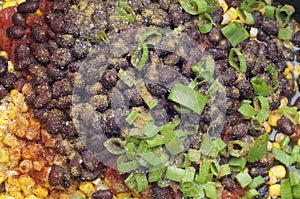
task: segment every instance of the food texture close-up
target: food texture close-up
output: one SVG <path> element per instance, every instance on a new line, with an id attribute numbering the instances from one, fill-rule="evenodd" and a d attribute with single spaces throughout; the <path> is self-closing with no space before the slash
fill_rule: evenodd
<path id="1" fill-rule="evenodd" d="M 245 0 L 0 0 L 0 199 L 212 199 L 300 199 L 300 64 L 300 10 L 298 1 Z"/>

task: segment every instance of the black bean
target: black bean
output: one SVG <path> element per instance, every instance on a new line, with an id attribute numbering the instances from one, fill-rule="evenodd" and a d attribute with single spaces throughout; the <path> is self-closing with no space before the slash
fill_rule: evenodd
<path id="1" fill-rule="evenodd" d="M 167 55 L 163 58 L 164 64 L 172 66 L 176 65 L 181 59 L 182 58 L 178 55 L 174 53 L 171 53 Z"/>
<path id="2" fill-rule="evenodd" d="M 43 66 L 38 64 L 32 64 L 31 66 L 30 64 L 29 70 L 28 68 L 30 74 L 33 78 L 34 79 L 34 83 L 37 85 L 39 85 L 43 83 L 49 82 L 49 78 L 47 74 L 47 70 L 46 67 Z"/>
<path id="3" fill-rule="evenodd" d="M 8 69 L 7 70 L 8 64 L 8 62 L 5 58 L 1 57 L 0 58 L 0 76 L 5 74 L 6 73 Z"/>
<path id="4" fill-rule="evenodd" d="M 52 92 L 53 90 L 52 94 L 54 98 L 59 98 L 57 97 L 65 96 L 71 94 L 72 94 L 72 86 L 71 82 L 67 79 L 66 78 L 55 82 L 53 85 Z"/>
<path id="5" fill-rule="evenodd" d="M 74 37 L 78 37 L 80 35 L 80 31 L 79 26 L 77 26 L 71 23 L 66 23 L 64 26 L 64 33 L 73 35 Z"/>
<path id="6" fill-rule="evenodd" d="M 281 58 L 282 54 L 282 46 L 281 42 L 277 39 L 273 39 L 268 42 L 268 54 L 267 54 L 270 59 L 274 61 L 276 61 Z"/>
<path id="7" fill-rule="evenodd" d="M 220 30 L 221 30 L 222 27 L 219 25 L 220 26 L 212 27 L 214 28 L 210 31 L 209 36 L 210 41 L 211 41 L 215 44 L 219 42 L 223 39 L 223 37 Z"/>
<path id="8" fill-rule="evenodd" d="M 268 97 L 267 98 L 269 102 L 270 106 L 270 109 L 273 110 L 277 109 L 280 105 L 280 95 L 279 95 L 276 93 L 269 93 Z"/>
<path id="9" fill-rule="evenodd" d="M 68 139 L 72 139 L 76 137 L 77 135 L 78 137 L 77 132 L 77 130 L 75 124 L 71 121 L 66 121 L 66 122 L 62 124 L 61 128 L 61 132 L 60 132 L 63 138 Z M 67 108 L 71 107 L 72 103 L 72 97 L 70 94 L 69 96 L 62 97 L 64 100 L 67 97 L 69 97 L 65 100 L 67 100 L 67 102 L 63 102 L 64 104 L 68 103 L 68 107 Z M 57 103 L 61 103 L 60 101 Z M 65 107 L 62 108 L 66 108 L 66 104 Z M 61 99 L 60 97 L 59 100 Z"/>
<path id="10" fill-rule="evenodd" d="M 81 180 L 86 181 L 93 181 L 97 179 L 100 174 L 100 172 L 96 173 L 90 171 L 84 168 L 82 168 L 81 173 Z"/>
<path id="11" fill-rule="evenodd" d="M 193 75 L 192 68 L 191 70 L 192 65 L 188 60 L 184 60 L 181 70 L 181 72 L 184 76 L 189 77 L 192 75 Z"/>
<path id="12" fill-rule="evenodd" d="M 226 3 L 227 3 L 229 7 L 234 7 L 235 8 L 240 7 L 241 3 L 241 1 L 237 0 L 227 0 Z"/>
<path id="13" fill-rule="evenodd" d="M 163 97 L 167 92 L 168 91 L 166 87 L 160 84 L 151 83 L 146 85 L 148 90 L 149 90 L 150 93 L 154 95 L 159 97 Z"/>
<path id="14" fill-rule="evenodd" d="M 75 44 L 75 40 L 72 34 L 56 34 L 55 39 L 56 43 L 60 46 L 58 47 L 65 48 L 70 48 Z"/>
<path id="15" fill-rule="evenodd" d="M 156 183 L 152 188 L 152 198 L 167 199 L 171 199 L 172 197 L 168 187 L 163 187 L 165 188 L 159 187 Z"/>
<path id="16" fill-rule="evenodd" d="M 264 17 L 264 19 L 261 24 L 261 27 L 264 32 L 270 35 L 277 35 L 279 30 L 279 25 L 275 22 L 277 21 L 266 19 Z"/>
<path id="17" fill-rule="evenodd" d="M 51 91 L 47 90 L 44 91 L 37 95 L 35 99 L 33 104 L 35 108 L 41 108 L 47 105 L 51 100 L 52 95 Z"/>
<path id="18" fill-rule="evenodd" d="M 288 61 L 293 61 L 294 60 L 295 56 L 294 52 L 290 49 L 286 48 L 284 48 L 282 52 L 282 58 Z"/>
<path id="19" fill-rule="evenodd" d="M 170 6 L 169 13 L 171 18 L 171 22 L 173 27 L 177 27 L 181 24 L 183 24 L 191 18 L 186 12 L 185 14 L 179 4 L 171 4 Z"/>
<path id="20" fill-rule="evenodd" d="M 48 109 L 44 108 L 40 108 L 38 109 L 34 109 L 33 111 L 34 115 L 38 120 L 43 122 L 47 121 L 48 116 L 49 118 L 50 111 Z M 35 94 L 31 94 L 31 95 L 26 96 L 26 103 L 31 104 L 29 105 L 33 105 L 35 98 L 36 100 L 36 96 Z M 28 102 L 29 101 L 31 102 Z"/>
<path id="21" fill-rule="evenodd" d="M 236 69 L 230 68 L 229 68 L 223 73 L 225 74 L 220 75 L 220 82 L 224 85 L 226 86 L 233 85 L 235 80 L 237 79 L 237 74 L 235 70 Z"/>
<path id="22" fill-rule="evenodd" d="M 89 171 L 93 171 L 97 169 L 99 166 L 99 162 L 95 156 L 89 151 L 88 150 L 82 153 L 83 164 Z"/>
<path id="23" fill-rule="evenodd" d="M 63 183 L 64 178 L 65 170 L 62 166 L 56 165 L 52 165 L 50 172 L 48 177 L 49 183 L 51 186 L 55 186 L 62 185 Z"/>
<path id="24" fill-rule="evenodd" d="M 4 98 L 8 93 L 7 89 L 2 85 L 0 83 L 0 99 Z"/>
<path id="25" fill-rule="evenodd" d="M 52 109 L 50 113 L 46 123 L 46 127 L 47 131 L 51 134 L 57 134 L 61 131 L 62 125 L 63 125 L 65 120 L 66 120 L 65 115 L 65 114 L 57 109 Z"/>
<path id="26" fill-rule="evenodd" d="M 82 159 L 81 157 L 77 152 L 76 155 L 72 158 L 71 158 L 69 166 L 70 166 L 70 171 L 72 176 L 76 177 L 80 176 L 82 168 L 82 164 L 81 166 Z"/>
<path id="27" fill-rule="evenodd" d="M 294 80 L 292 79 L 288 79 L 283 77 L 281 78 L 280 79 L 280 84 L 279 88 L 281 92 L 281 95 L 285 96 L 289 98 L 293 97 L 295 93 L 294 90 Z"/>
<path id="28" fill-rule="evenodd" d="M 57 49 L 53 52 L 53 53 L 51 57 L 51 61 L 58 67 L 62 68 L 62 69 L 66 67 L 72 60 L 72 58 L 70 50 L 66 48 L 59 48 Z"/>
<path id="29" fill-rule="evenodd" d="M 13 26 L 9 26 L 6 30 L 6 35 L 11 38 L 14 39 L 18 39 L 22 38 L 25 34 L 25 33 L 24 29 L 20 26 L 16 25 L 11 25 Z"/>
<path id="30" fill-rule="evenodd" d="M 255 11 L 252 13 L 254 20 L 254 25 L 253 26 L 257 28 L 260 27 L 261 23 L 262 23 L 263 17 L 260 11 Z"/>
<path id="31" fill-rule="evenodd" d="M 104 10 L 96 10 L 92 13 L 91 17 L 92 17 L 93 24 L 94 23 L 96 28 L 100 30 L 106 30 L 107 24 L 108 24 L 107 17 L 107 12 Z"/>
<path id="32" fill-rule="evenodd" d="M 211 53 L 214 58 L 215 59 L 217 60 L 227 58 L 228 56 L 228 51 L 225 49 L 221 48 L 217 46 L 218 47 L 208 47 L 207 50 Z"/>
<path id="33" fill-rule="evenodd" d="M 57 151 L 61 154 L 65 156 L 70 156 L 72 154 L 73 150 L 71 143 L 66 140 L 60 140 L 56 142 L 55 145 Z"/>
<path id="34" fill-rule="evenodd" d="M 232 127 L 232 129 L 231 134 L 233 139 L 240 139 L 247 135 L 247 134 L 249 131 L 249 127 L 248 125 L 244 123 L 239 123 L 241 124 L 238 124 Z"/>
<path id="35" fill-rule="evenodd" d="M 296 50 L 295 53 L 297 63 L 298 62 L 300 62 L 300 50 Z"/>
<path id="36" fill-rule="evenodd" d="M 259 175 L 264 176 L 268 175 L 268 173 L 269 169 L 264 167 L 260 167 L 256 168 L 252 168 L 250 171 L 250 174 L 253 178 L 259 176 Z"/>
<path id="37" fill-rule="evenodd" d="M 112 88 L 113 87 L 114 87 L 117 82 L 117 71 L 114 69 L 109 69 L 105 71 L 101 79 L 101 82 L 104 87 L 108 89 Z"/>
<path id="38" fill-rule="evenodd" d="M 67 4 L 64 2 L 57 2 L 53 4 L 52 3 L 51 11 L 55 13 L 59 13 L 59 12 L 63 13 L 67 12 L 65 11 L 68 10 L 68 4 Z"/>
<path id="39" fill-rule="evenodd" d="M 300 31 L 298 31 L 294 33 L 292 38 L 292 42 L 295 46 L 300 47 Z"/>
<path id="40" fill-rule="evenodd" d="M 16 14 L 15 12 L 12 16 L 12 21 L 14 25 L 17 25 L 23 28 L 24 30 L 26 27 L 26 21 L 24 17 L 21 13 L 16 12 Z"/>
<path id="41" fill-rule="evenodd" d="M 46 43 L 41 43 L 43 44 L 36 44 L 31 46 L 33 46 L 32 48 L 33 54 L 36 59 L 43 64 L 48 64 L 50 61 L 50 53 L 47 47 L 48 46 L 44 44 Z"/>
<path id="42" fill-rule="evenodd" d="M 59 33 L 64 31 L 65 29 L 65 22 L 64 18 L 60 15 L 56 15 L 55 17 L 51 19 L 50 17 L 49 21 L 50 19 L 50 26 L 51 30 L 55 33 Z"/>
<path id="43" fill-rule="evenodd" d="M 71 51 L 72 51 L 72 55 L 77 59 L 82 59 L 86 57 L 88 53 L 88 47 L 86 43 L 82 41 L 78 40 L 76 40 L 73 47 Z"/>
<path id="44" fill-rule="evenodd" d="M 17 78 L 15 74 L 11 73 L 6 73 L 5 75 L 0 78 L 0 83 L 7 89 L 12 89 L 14 86 L 14 84 Z"/>
<path id="45" fill-rule="evenodd" d="M 111 191 L 109 190 L 99 190 L 97 191 L 92 194 L 92 198 L 95 199 L 112 199 L 113 197 L 113 195 Z"/>
<path id="46" fill-rule="evenodd" d="M 35 39 L 35 41 L 39 42 L 43 42 L 47 41 L 48 34 L 48 30 L 47 26 L 38 24 L 39 23 L 35 23 L 31 25 L 30 30 L 30 34 L 33 39 Z"/>
<path id="47" fill-rule="evenodd" d="M 222 7 L 218 7 L 211 15 L 214 22 L 218 24 L 222 24 L 221 23 L 223 19 L 223 9 Z"/>
<path id="48" fill-rule="evenodd" d="M 92 97 L 91 100 L 92 104 L 94 104 L 94 105 L 98 111 L 102 112 L 106 110 L 107 109 L 109 105 L 109 101 L 107 95 L 96 95 Z"/>
<path id="49" fill-rule="evenodd" d="M 295 132 L 295 128 L 292 122 L 287 118 L 283 116 L 283 117 L 280 118 L 277 122 L 278 127 L 282 132 L 283 133 L 290 136 L 291 135 Z"/>
<path id="50" fill-rule="evenodd" d="M 24 14 L 34 13 L 39 7 L 39 2 L 37 1 L 28 1 L 21 3 L 17 8 L 18 12 Z"/>
<path id="51" fill-rule="evenodd" d="M 221 183 L 223 187 L 227 190 L 234 190 L 235 188 L 235 184 L 234 180 L 230 179 L 232 178 L 227 177 L 221 180 L 223 181 Z"/>
<path id="52" fill-rule="evenodd" d="M 239 89 L 241 97 L 244 99 L 250 99 L 252 97 L 253 93 L 253 88 L 250 82 L 248 81 L 250 80 L 243 79 L 237 82 L 237 88 Z"/>
<path id="53" fill-rule="evenodd" d="M 257 197 L 258 199 L 267 198 L 269 195 L 269 185 L 265 184 L 264 184 L 256 190 L 259 192 L 259 196 Z"/>
<path id="54" fill-rule="evenodd" d="M 49 64 L 47 68 L 47 72 L 50 77 L 54 80 L 60 80 L 66 77 L 67 75 L 67 71 L 65 70 L 60 69 L 55 66 L 56 65 L 50 64 Z"/>

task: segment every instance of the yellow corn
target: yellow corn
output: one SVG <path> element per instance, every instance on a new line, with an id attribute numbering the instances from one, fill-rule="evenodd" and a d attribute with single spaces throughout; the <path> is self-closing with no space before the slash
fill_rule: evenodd
<path id="1" fill-rule="evenodd" d="M 47 196 L 48 194 L 48 190 L 40 185 L 39 185 L 35 187 L 34 187 L 32 191 L 36 196 L 43 198 Z"/>
<path id="2" fill-rule="evenodd" d="M 6 59 L 8 59 L 8 53 L 4 51 L 0 51 L 0 57 L 2 57 Z"/>
<path id="3" fill-rule="evenodd" d="M 269 123 L 265 121 L 263 124 L 264 129 L 265 127 L 266 133 L 270 133 L 271 131 L 271 127 Z"/>
<path id="4" fill-rule="evenodd" d="M 27 0 L 16 0 L 16 2 L 18 5 L 26 1 Z"/>
<path id="5" fill-rule="evenodd" d="M 226 13 L 228 9 L 228 7 L 227 3 L 223 0 L 219 0 L 219 2 L 218 0 L 219 4 L 222 8 L 224 13 Z"/>
<path id="6" fill-rule="evenodd" d="M 300 139 L 298 139 L 297 144 L 300 148 Z"/>
<path id="7" fill-rule="evenodd" d="M 19 143 L 18 142 L 15 136 L 9 133 L 8 133 L 4 135 L 3 139 L 3 143 L 11 147 L 14 146 L 18 146 Z"/>
<path id="8" fill-rule="evenodd" d="M 0 184 L 2 184 L 7 178 L 7 177 L 6 173 L 2 172 L 0 172 Z"/>
<path id="9" fill-rule="evenodd" d="M 18 5 L 13 1 L 9 1 L 5 2 L 2 6 L 2 10 L 3 9 L 10 7 Z"/>
<path id="10" fill-rule="evenodd" d="M 281 147 L 279 143 L 275 142 L 274 143 L 273 141 L 272 146 L 277 148 L 280 149 L 281 149 Z"/>
<path id="11" fill-rule="evenodd" d="M 29 176 L 23 175 L 19 177 L 19 181 L 20 185 L 31 186 L 35 184 L 34 180 Z"/>
<path id="12" fill-rule="evenodd" d="M 121 194 L 117 194 L 116 196 L 118 199 L 122 199 L 126 197 L 131 198 L 131 193 L 119 193 Z"/>
<path id="13" fill-rule="evenodd" d="M 14 197 L 16 199 L 24 199 L 23 193 L 18 191 L 13 191 L 9 192 L 9 195 Z"/>
<path id="14" fill-rule="evenodd" d="M 270 170 L 274 175 L 276 178 L 285 178 L 286 176 L 286 170 L 284 166 L 282 165 L 277 165 L 273 166 Z"/>
<path id="15" fill-rule="evenodd" d="M 93 192 L 94 194 L 95 190 L 95 189 L 92 183 L 90 182 L 82 182 L 79 187 L 79 188 L 82 192 L 88 196 L 91 196 Z"/>
<path id="16" fill-rule="evenodd" d="M 267 184 L 272 185 L 276 184 L 277 183 L 277 179 L 273 172 L 271 171 L 269 171 L 268 174 L 270 179 L 269 180 L 267 183 Z"/>
<path id="17" fill-rule="evenodd" d="M 8 71 L 9 73 L 13 73 L 14 71 L 14 66 L 12 62 L 10 61 L 8 61 Z"/>
<path id="18" fill-rule="evenodd" d="M 287 106 L 289 101 L 287 97 L 283 97 L 280 101 L 281 102 L 280 107 Z"/>
<path id="19" fill-rule="evenodd" d="M 287 68 L 285 68 L 284 72 L 281 74 L 284 76 L 288 76 L 286 75 L 290 74 L 290 70 L 287 66 Z"/>
<path id="20" fill-rule="evenodd" d="M 32 194 L 31 194 L 27 196 L 26 195 L 25 199 L 38 199 L 38 197 Z"/>
<path id="21" fill-rule="evenodd" d="M 223 15 L 223 21 L 220 23 L 223 25 L 230 23 L 232 21 L 237 19 L 238 17 L 238 13 L 236 9 L 232 7 Z"/>
<path id="22" fill-rule="evenodd" d="M 3 163 L 10 161 L 9 160 L 9 154 L 7 150 L 6 149 L 2 149 L 1 151 L 0 149 L 0 162 Z"/>
<path id="23" fill-rule="evenodd" d="M 39 8 L 35 13 L 35 15 L 40 16 L 44 15 L 43 14 L 43 13 Z"/>
<path id="24" fill-rule="evenodd" d="M 16 199 L 14 197 L 6 194 L 5 195 L 1 195 L 0 198 L 1 199 Z"/>
<path id="25" fill-rule="evenodd" d="M 270 126 L 275 127 L 277 127 L 277 122 L 282 116 L 280 112 L 276 110 L 272 112 L 271 113 L 268 119 L 268 124 L 269 122 Z"/>
<path id="26" fill-rule="evenodd" d="M 281 195 L 281 193 L 280 184 L 273 184 L 275 185 L 271 185 L 269 188 L 269 193 L 271 197 L 277 197 Z"/>

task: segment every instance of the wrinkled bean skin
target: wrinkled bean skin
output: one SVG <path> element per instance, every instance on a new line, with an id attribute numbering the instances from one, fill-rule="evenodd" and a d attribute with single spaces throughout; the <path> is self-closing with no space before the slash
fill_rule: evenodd
<path id="1" fill-rule="evenodd" d="M 15 12 L 12 16 L 12 20 L 13 24 L 21 27 L 24 29 L 26 28 L 26 21 L 24 17 L 21 13 L 16 12 L 16 14 Z"/>
<path id="2" fill-rule="evenodd" d="M 22 38 L 25 34 L 24 30 L 22 26 L 15 25 L 11 25 L 13 26 L 8 27 L 6 31 L 6 35 L 11 38 L 14 39 L 18 39 Z"/>
<path id="3" fill-rule="evenodd" d="M 278 127 L 283 133 L 290 136 L 291 135 L 295 132 L 295 129 L 291 121 L 287 118 L 285 117 L 280 118 L 277 122 L 278 126 Z"/>
<path id="4" fill-rule="evenodd" d="M 97 191 L 92 194 L 92 198 L 95 199 L 112 199 L 113 197 L 113 195 L 111 191 L 107 190 L 99 190 Z"/>
<path id="5" fill-rule="evenodd" d="M 27 1 L 22 3 L 18 6 L 18 8 L 17 9 L 19 13 L 26 14 L 32 13 L 36 11 L 38 9 L 39 5 L 38 1 Z"/>

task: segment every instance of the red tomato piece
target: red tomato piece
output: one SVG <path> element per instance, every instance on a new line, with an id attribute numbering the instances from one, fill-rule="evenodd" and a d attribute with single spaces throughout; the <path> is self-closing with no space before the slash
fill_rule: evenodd
<path id="1" fill-rule="evenodd" d="M 113 194 L 117 194 L 126 192 L 130 192 L 130 191 L 126 186 L 122 178 L 122 177 L 117 170 L 108 167 L 104 169 L 105 173 L 105 176 L 109 183 L 111 187 L 111 192 L 112 190 Z"/>

